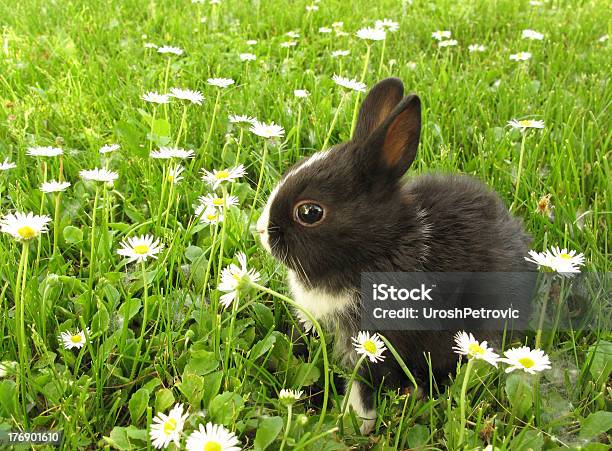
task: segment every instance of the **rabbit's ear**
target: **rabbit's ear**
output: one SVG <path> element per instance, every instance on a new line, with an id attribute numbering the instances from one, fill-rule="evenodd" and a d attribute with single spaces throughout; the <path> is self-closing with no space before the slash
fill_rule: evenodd
<path id="1" fill-rule="evenodd" d="M 419 97 L 414 94 L 403 99 L 395 108 L 387 118 L 369 137 L 362 148 L 365 158 L 366 169 L 373 175 L 382 176 L 391 181 L 401 177 L 411 165 L 415 158 L 420 138 L 421 122 L 421 103 Z"/>
<path id="2" fill-rule="evenodd" d="M 354 142 L 362 142 L 366 140 L 374 130 L 376 130 L 391 113 L 403 97 L 403 83 L 397 78 L 388 78 L 381 81 L 371 89 L 361 106 L 353 138 Z"/>

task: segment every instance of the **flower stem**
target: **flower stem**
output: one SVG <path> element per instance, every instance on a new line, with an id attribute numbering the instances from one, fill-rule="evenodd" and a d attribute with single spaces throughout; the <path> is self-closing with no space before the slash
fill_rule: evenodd
<path id="1" fill-rule="evenodd" d="M 168 83 L 169 75 L 171 64 L 171 60 L 172 59 L 168 58 L 165 71 L 164 78 L 164 93 L 168 93 Z M 164 112 L 166 120 L 168 119 L 168 103 L 164 104 Z"/>
<path id="2" fill-rule="evenodd" d="M 329 364 L 326 341 L 321 327 L 319 323 L 309 311 L 288 297 L 266 287 L 253 282 L 250 282 L 253 287 L 271 295 L 285 302 L 294 308 L 299 310 L 304 313 L 304 314 L 313 325 L 320 339 L 320 344 L 323 356 L 323 371 L 324 375 L 323 400 L 319 420 L 315 432 L 321 429 L 325 420 L 329 395 L 329 377 L 330 371 Z"/>
<path id="3" fill-rule="evenodd" d="M 61 194 L 59 191 L 55 196 L 55 207 L 53 227 L 53 256 L 57 255 L 58 244 L 59 240 L 60 218 L 60 200 Z"/>
<path id="4" fill-rule="evenodd" d="M 203 152 L 202 152 L 205 157 L 206 153 L 210 143 L 213 131 L 214 124 L 216 119 L 217 111 L 219 106 L 219 102 L 221 94 L 221 90 L 219 88 L 217 91 L 217 95 L 216 95 L 212 118 L 210 124 L 209 130 L 205 144 Z"/>
<path id="5" fill-rule="evenodd" d="M 174 202 L 175 186 L 173 181 L 168 181 L 169 185 L 170 183 L 170 188 L 168 196 L 168 205 L 165 212 L 164 227 L 165 228 L 167 228 L 169 218 L 169 214 L 172 208 Z M 167 175 L 164 177 L 166 178 L 169 176 Z"/>
<path id="6" fill-rule="evenodd" d="M 290 426 L 291 428 L 292 416 L 292 404 L 287 405 L 287 413 L 288 415 L 287 422 L 280 447 L 279 451 L 283 451 L 285 445 L 289 434 Z"/>
<path id="7" fill-rule="evenodd" d="M 360 79 L 361 83 L 364 80 L 367 73 L 371 52 L 371 47 L 368 43 L 366 54 L 364 60 L 364 65 Z"/>
<path id="8" fill-rule="evenodd" d="M 22 247 L 22 252 L 18 269 L 15 291 L 15 328 L 17 333 L 19 366 L 19 374 L 21 397 L 21 403 L 23 411 L 25 425 L 28 426 L 26 383 L 26 370 L 28 363 L 26 339 L 25 338 L 25 302 L 23 293 L 25 288 L 25 284 L 27 279 L 27 269 L 29 250 L 29 241 L 24 241 Z"/>
<path id="9" fill-rule="evenodd" d="M 348 402 L 349 398 L 352 388 L 353 383 L 355 380 L 357 373 L 363 362 L 367 356 L 364 353 L 359 359 L 352 372 L 349 380 L 347 384 L 347 389 L 344 398 L 341 411 L 341 415 L 344 415 L 348 406 Z"/>
<path id="10" fill-rule="evenodd" d="M 544 277 L 544 281 L 540 291 L 541 291 L 543 297 L 542 308 L 540 313 L 540 317 L 538 323 L 538 327 L 536 332 L 535 343 L 535 348 L 540 348 L 541 341 L 544 321 L 547 314 L 546 310 L 547 310 L 550 293 L 550 281 L 553 279 L 546 276 L 546 274 L 542 275 L 541 273 L 540 277 Z"/>
<path id="11" fill-rule="evenodd" d="M 178 147 L 182 133 L 184 129 L 186 121 L 187 110 L 187 106 L 188 105 L 184 104 L 183 109 L 183 111 L 180 124 L 175 143 L 175 147 Z"/>
<path id="12" fill-rule="evenodd" d="M 143 318 L 135 357 L 133 361 L 132 369 L 130 375 L 130 380 L 132 380 L 135 374 L 135 372 L 140 356 L 142 344 L 146 328 L 149 307 L 148 298 L 148 289 L 147 285 L 145 264 L 143 259 L 140 263 L 143 282 Z"/>
<path id="13" fill-rule="evenodd" d="M 251 209 L 247 223 L 247 230 L 251 223 L 252 216 L 253 212 L 256 207 L 257 202 L 259 199 L 259 195 L 262 184 L 264 170 L 268 152 L 267 141 L 264 141 L 264 147 L 263 151 L 262 160 L 259 173 L 257 186 Z"/>
<path id="14" fill-rule="evenodd" d="M 95 234 L 96 218 L 99 192 L 99 188 L 96 183 L 96 187 L 94 200 L 92 216 L 91 232 L 90 247 L 90 258 L 89 283 L 89 287 L 92 292 L 92 298 L 93 296 L 93 278 L 95 263 Z"/>
<path id="15" fill-rule="evenodd" d="M 466 396 L 467 388 L 469 380 L 470 373 L 473 365 L 473 359 L 469 359 L 467 364 L 461 389 L 460 400 L 460 423 L 459 436 L 458 440 L 457 449 L 459 449 L 463 443 L 465 429 L 466 423 Z"/>
<path id="16" fill-rule="evenodd" d="M 352 115 L 351 128 L 350 132 L 350 136 L 352 139 L 356 126 L 357 119 L 358 117 L 360 93 L 356 96 L 356 97 Z"/>
<path id="17" fill-rule="evenodd" d="M 300 147 L 300 140 L 302 111 L 302 107 L 301 102 L 298 106 L 297 131 L 296 129 L 295 140 L 295 155 L 299 155 Z"/>
<path id="18" fill-rule="evenodd" d="M 340 102 L 332 120 L 332 122 L 329 129 L 325 139 L 321 148 L 323 150 L 325 150 L 329 141 L 339 115 L 342 106 L 347 94 L 348 93 L 344 92 L 341 98 Z"/>
<path id="19" fill-rule="evenodd" d="M 163 204 L 165 197 L 167 178 L 168 172 L 168 168 L 164 165 L 162 171 L 163 175 L 161 191 L 158 208 L 156 220 L 156 233 L 160 234 L 159 233 L 159 228 L 161 224 L 161 218 L 163 214 Z"/>
<path id="20" fill-rule="evenodd" d="M 234 324 L 237 313 L 239 301 L 239 294 L 237 293 L 235 298 L 232 303 L 232 311 L 229 328 L 228 335 L 226 342 L 226 346 L 224 360 L 224 369 L 229 369 L 229 356 L 232 344 L 233 333 L 234 329 Z"/>
<path id="21" fill-rule="evenodd" d="M 518 166 L 517 173 L 517 177 L 515 189 L 514 198 L 509 211 L 513 211 L 517 204 L 520 186 L 522 171 L 526 136 L 526 132 L 523 132 L 520 151 Z"/>
<path id="22" fill-rule="evenodd" d="M 386 39 L 384 39 L 383 42 L 380 60 L 378 69 L 377 73 L 377 77 L 380 77 L 380 75 L 383 65 L 385 52 L 386 46 Z"/>

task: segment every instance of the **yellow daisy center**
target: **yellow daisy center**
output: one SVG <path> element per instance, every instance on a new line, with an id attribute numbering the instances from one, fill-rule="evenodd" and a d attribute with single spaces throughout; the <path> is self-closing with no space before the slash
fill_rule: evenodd
<path id="1" fill-rule="evenodd" d="M 148 245 L 144 244 L 142 244 L 134 246 L 133 250 L 136 254 L 143 255 L 148 253 L 150 249 Z"/>
<path id="2" fill-rule="evenodd" d="M 241 279 L 241 275 L 236 273 L 234 274 L 232 274 L 232 276 L 235 280 L 240 281 Z"/>
<path id="3" fill-rule="evenodd" d="M 468 346 L 468 353 L 471 355 L 482 355 L 485 353 L 485 349 L 482 347 L 477 343 L 473 343 Z"/>
<path id="4" fill-rule="evenodd" d="M 221 206 L 225 203 L 224 202 L 223 198 L 215 198 L 212 200 L 212 204 L 216 206 Z"/>
<path id="5" fill-rule="evenodd" d="M 164 424 L 163 430 L 164 434 L 169 435 L 176 430 L 177 425 L 177 421 L 173 418 L 169 418 Z"/>
<path id="6" fill-rule="evenodd" d="M 215 178 L 219 180 L 221 180 L 229 178 L 230 174 L 229 171 L 225 170 L 222 170 L 215 174 Z"/>
<path id="7" fill-rule="evenodd" d="M 377 351 L 377 347 L 375 343 L 371 340 L 368 340 L 363 343 L 363 347 L 367 353 L 371 354 L 375 354 Z"/>
<path id="8" fill-rule="evenodd" d="M 521 126 L 527 127 L 531 126 L 531 121 L 529 120 L 523 120 L 519 121 L 519 123 Z"/>
<path id="9" fill-rule="evenodd" d="M 70 339 L 72 343 L 79 344 L 77 343 L 81 343 L 82 339 L 81 335 L 79 334 L 75 334 L 77 335 L 72 335 Z"/>
<path id="10" fill-rule="evenodd" d="M 535 364 L 534 360 L 528 357 L 525 357 L 518 359 L 518 361 L 522 366 L 526 368 L 530 368 L 534 366 Z"/>
<path id="11" fill-rule="evenodd" d="M 213 441 L 208 441 L 204 446 L 203 451 L 222 451 L 222 446 L 219 442 Z"/>
<path id="12" fill-rule="evenodd" d="M 570 260 L 571 258 L 571 256 L 567 253 L 563 253 L 559 254 L 559 256 L 561 259 Z"/>
<path id="13" fill-rule="evenodd" d="M 174 175 L 170 174 L 167 177 L 168 181 L 173 182 L 174 180 Z"/>
<path id="14" fill-rule="evenodd" d="M 208 220 L 211 221 L 215 221 L 217 218 L 217 214 L 208 214 L 207 217 Z"/>
<path id="15" fill-rule="evenodd" d="M 32 227 L 28 226 L 22 226 L 17 231 L 21 238 L 28 240 L 33 238 L 36 236 L 36 232 Z"/>

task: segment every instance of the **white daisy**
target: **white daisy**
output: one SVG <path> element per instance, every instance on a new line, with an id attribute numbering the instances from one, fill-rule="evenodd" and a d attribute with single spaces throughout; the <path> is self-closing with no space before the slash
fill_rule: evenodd
<path id="1" fill-rule="evenodd" d="M 69 182 L 62 182 L 51 180 L 51 181 L 43 183 L 40 188 L 40 191 L 44 193 L 51 193 L 64 191 L 72 184 Z"/>
<path id="2" fill-rule="evenodd" d="M 256 45 L 259 42 L 256 40 L 247 40 L 246 43 L 247 45 L 252 46 Z"/>
<path id="3" fill-rule="evenodd" d="M 221 4 L 221 0 L 209 0 L 209 4 L 212 5 L 219 5 Z"/>
<path id="4" fill-rule="evenodd" d="M 522 38 L 532 40 L 541 40 L 545 39 L 543 34 L 533 30 L 527 29 L 522 31 Z"/>
<path id="5" fill-rule="evenodd" d="M 456 353 L 467 356 L 470 358 L 483 360 L 496 367 L 499 355 L 493 352 L 493 350 L 487 346 L 487 341 L 479 342 L 471 333 L 467 334 L 464 330 L 456 334 L 454 338 L 456 346 L 452 348 Z"/>
<path id="6" fill-rule="evenodd" d="M 205 224 L 212 225 L 216 224 L 223 221 L 224 217 L 221 210 L 211 207 L 207 207 L 203 204 L 199 204 L 195 209 L 195 213 L 196 217 L 198 217 L 200 222 Z"/>
<path id="7" fill-rule="evenodd" d="M 344 22 L 342 21 L 335 21 L 337 22 L 333 22 L 332 25 L 333 28 L 342 28 L 344 24 Z"/>
<path id="8" fill-rule="evenodd" d="M 293 47 L 297 45 L 297 42 L 295 41 L 288 41 L 286 42 L 282 42 L 280 45 L 280 47 L 285 48 Z"/>
<path id="9" fill-rule="evenodd" d="M 178 165 L 169 169 L 168 173 L 166 177 L 169 182 L 173 184 L 177 184 L 179 181 L 183 180 L 183 178 L 180 174 L 184 171 L 184 167 L 180 165 Z"/>
<path id="10" fill-rule="evenodd" d="M 209 78 L 207 81 L 208 84 L 214 86 L 221 88 L 226 88 L 235 83 L 236 82 L 232 79 L 224 78 Z"/>
<path id="11" fill-rule="evenodd" d="M 12 162 L 10 162 L 8 158 L 5 158 L 3 162 L 1 163 L 0 164 L 0 171 L 5 171 L 16 168 L 16 164 Z"/>
<path id="12" fill-rule="evenodd" d="M 109 183 L 113 183 L 118 177 L 118 173 L 108 170 L 104 168 L 95 168 L 91 170 L 81 170 L 79 173 L 80 177 L 85 180 L 90 181 Z"/>
<path id="13" fill-rule="evenodd" d="M 332 33 L 333 29 L 328 27 L 320 27 L 318 30 L 319 33 L 325 34 Z"/>
<path id="14" fill-rule="evenodd" d="M 168 94 L 160 94 L 156 92 L 151 91 L 146 93 L 141 96 L 141 99 L 147 102 L 151 103 L 162 104 L 166 104 L 170 102 L 170 95 Z"/>
<path id="15" fill-rule="evenodd" d="M 524 131 L 529 128 L 542 129 L 545 127 L 544 121 L 540 120 L 518 120 L 515 119 L 508 121 L 507 125 L 511 126 L 512 128 L 519 129 L 523 132 Z"/>
<path id="16" fill-rule="evenodd" d="M 520 53 L 510 55 L 509 59 L 513 61 L 525 61 L 529 60 L 532 56 L 530 52 L 518 52 Z"/>
<path id="17" fill-rule="evenodd" d="M 138 237 L 129 237 L 123 240 L 120 244 L 121 248 L 117 250 L 117 253 L 128 258 L 128 262 L 141 262 L 145 261 L 150 257 L 157 260 L 157 254 L 163 250 L 164 246 L 160 241 L 153 236 L 148 234 L 149 235 L 142 235 Z"/>
<path id="18" fill-rule="evenodd" d="M 26 152 L 28 156 L 43 157 L 53 157 L 58 156 L 63 154 L 63 149 L 49 146 L 45 147 L 29 147 Z"/>
<path id="19" fill-rule="evenodd" d="M 543 4 L 543 2 L 539 0 L 530 0 L 529 4 L 532 6 L 542 6 Z"/>
<path id="20" fill-rule="evenodd" d="M 204 98 L 201 92 L 187 89 L 171 88 L 170 92 L 170 96 L 174 97 L 181 100 L 187 100 L 198 105 L 201 105 Z"/>
<path id="21" fill-rule="evenodd" d="M 232 206 L 238 205 L 239 200 L 236 196 L 230 195 L 226 196 L 225 199 L 214 194 L 206 194 L 208 195 L 198 197 L 199 205 L 208 208 L 217 208 L 222 209 L 225 205 L 226 209 Z M 197 211 L 195 215 L 199 215 Z"/>
<path id="22" fill-rule="evenodd" d="M 334 74 L 332 79 L 336 84 L 345 88 L 360 92 L 365 92 L 366 88 L 365 84 L 354 79 L 350 79 L 339 76 Z"/>
<path id="23" fill-rule="evenodd" d="M 293 404 L 303 396 L 303 391 L 301 390 L 285 389 L 281 389 L 278 396 L 279 401 L 285 405 L 289 405 Z"/>
<path id="24" fill-rule="evenodd" d="M 309 12 L 315 12 L 319 10 L 319 7 L 316 5 L 307 5 L 306 7 L 306 11 Z"/>
<path id="25" fill-rule="evenodd" d="M 609 40 L 609 35 L 606 34 L 606 35 L 601 36 L 598 40 L 598 42 L 603 43 Z"/>
<path id="26" fill-rule="evenodd" d="M 231 123 L 246 123 L 251 124 L 256 121 L 256 118 L 244 115 L 229 115 L 228 118 Z"/>
<path id="27" fill-rule="evenodd" d="M 250 129 L 251 132 L 256 135 L 265 138 L 279 138 L 284 136 L 285 131 L 283 127 L 274 123 L 267 124 L 259 121 L 254 121 Z"/>
<path id="28" fill-rule="evenodd" d="M 221 170 L 213 169 L 213 173 L 204 169 L 202 171 L 203 173 L 202 180 L 210 184 L 215 189 L 222 183 L 228 181 L 232 181 L 243 176 L 246 172 L 245 167 L 241 164 L 231 169 L 223 169 Z"/>
<path id="29" fill-rule="evenodd" d="M 290 38 L 292 39 L 296 39 L 300 38 L 300 34 L 298 32 L 292 31 L 290 31 L 285 34 L 285 35 Z"/>
<path id="30" fill-rule="evenodd" d="M 243 61 L 255 61 L 257 58 L 255 54 L 249 53 L 241 53 L 239 56 L 240 60 Z"/>
<path id="31" fill-rule="evenodd" d="M 199 429 L 190 434 L 187 439 L 186 446 L 186 451 L 240 451 L 239 441 L 233 432 L 231 432 L 221 425 L 217 425 L 210 422 L 205 425 L 200 424 Z"/>
<path id="32" fill-rule="evenodd" d="M 166 147 L 162 146 L 157 150 L 150 152 L 150 157 L 154 159 L 169 159 L 173 158 L 182 159 L 188 159 L 194 157 L 194 150 L 186 150 L 181 148 L 173 147 Z"/>
<path id="33" fill-rule="evenodd" d="M 531 350 L 528 346 L 522 346 L 524 347 L 514 348 L 504 352 L 504 358 L 500 358 L 499 361 L 509 365 L 505 370 L 506 374 L 516 370 L 522 370 L 530 374 L 533 374 L 551 368 L 549 357 L 540 349 Z"/>
<path id="34" fill-rule="evenodd" d="M 356 32 L 356 36 L 361 39 L 365 40 L 380 41 L 386 39 L 386 32 L 384 29 L 376 28 L 366 27 L 361 29 Z"/>
<path id="35" fill-rule="evenodd" d="M 484 45 L 480 44 L 472 44 L 468 46 L 468 51 L 471 52 L 483 52 L 487 49 L 486 48 Z"/>
<path id="36" fill-rule="evenodd" d="M 221 275 L 221 282 L 217 289 L 226 293 L 220 297 L 221 304 L 226 308 L 230 306 L 236 297 L 238 292 L 241 287 L 250 282 L 257 282 L 260 278 L 260 274 L 256 271 L 252 269 L 250 271 L 247 267 L 247 257 L 242 251 L 236 255 L 240 265 L 240 266 L 233 264 L 223 269 Z"/>
<path id="37" fill-rule="evenodd" d="M 183 414 L 183 404 L 176 404 L 170 411 L 168 415 L 160 412 L 153 418 L 149 433 L 150 438 L 153 446 L 158 449 L 165 448 L 173 441 L 177 449 L 180 445 L 180 440 L 185 421 L 188 417 L 188 413 Z"/>
<path id="38" fill-rule="evenodd" d="M 300 98 L 305 98 L 309 96 L 310 94 L 307 90 L 301 89 L 297 89 L 299 90 L 294 90 L 294 96 Z"/>
<path id="39" fill-rule="evenodd" d="M 395 32 L 399 30 L 399 23 L 394 21 L 386 18 L 382 20 L 376 20 L 375 25 L 376 28 L 383 29 L 390 32 Z"/>
<path id="40" fill-rule="evenodd" d="M 577 254 L 575 250 L 569 250 L 565 248 L 561 249 L 557 246 L 553 246 L 549 251 L 552 257 L 552 260 L 557 268 L 557 271 L 561 273 L 579 273 L 580 271 L 578 268 L 584 264 L 585 258 L 582 253 Z"/>
<path id="41" fill-rule="evenodd" d="M 75 333 L 69 332 L 70 331 L 61 332 L 60 337 L 59 337 L 62 342 L 65 349 L 69 350 L 75 348 L 79 349 L 83 347 L 86 343 L 86 335 L 84 331 L 80 330 Z M 86 327 L 87 335 L 89 335 L 89 329 Z"/>
<path id="42" fill-rule="evenodd" d="M 375 363 L 383 360 L 386 358 L 382 354 L 386 351 L 386 347 L 376 332 L 370 336 L 370 333 L 366 331 L 359 332 L 357 337 L 351 337 L 356 352 L 361 355 L 366 355 L 370 360 L 370 361 Z"/>
<path id="43" fill-rule="evenodd" d="M 438 42 L 438 47 L 442 48 L 445 47 L 456 46 L 458 43 L 458 41 L 453 39 L 449 40 L 446 40 Z"/>
<path id="44" fill-rule="evenodd" d="M 159 47 L 156 44 L 148 42 L 146 42 L 143 44 L 144 48 L 149 49 L 156 49 Z"/>
<path id="45" fill-rule="evenodd" d="M 173 54 L 179 56 L 183 54 L 184 52 L 183 50 L 177 47 L 169 46 L 160 46 L 162 47 L 158 47 L 157 52 L 161 54 Z"/>
<path id="46" fill-rule="evenodd" d="M 119 149 L 121 145 L 117 144 L 108 144 L 110 145 L 105 145 L 100 148 L 99 151 L 100 154 L 104 154 L 113 152 Z"/>
<path id="47" fill-rule="evenodd" d="M 344 37 L 345 36 L 349 36 L 349 33 L 346 32 L 341 30 L 336 29 L 335 32 L 336 36 L 340 36 Z"/>
<path id="48" fill-rule="evenodd" d="M 350 50 L 336 50 L 331 53 L 331 56 L 335 58 L 343 56 L 347 56 L 350 54 Z"/>
<path id="49" fill-rule="evenodd" d="M 431 34 L 431 37 L 439 41 L 445 39 L 449 39 L 451 36 L 451 31 L 445 30 L 443 31 L 436 31 Z"/>
<path id="50" fill-rule="evenodd" d="M 566 248 L 560 249 L 557 247 L 552 247 L 551 250 L 547 250 L 543 252 L 539 252 L 532 250 L 528 251 L 529 257 L 525 257 L 526 261 L 537 264 L 539 269 L 543 269 L 545 271 L 552 271 L 567 276 L 580 272 L 579 267 L 584 264 L 584 257 L 582 253 L 578 254 L 573 250 L 568 252 Z"/>
<path id="51" fill-rule="evenodd" d="M 51 221 L 51 217 L 44 215 L 40 216 L 30 212 L 28 214 L 17 212 L 13 214 L 11 212 L 0 219 L 0 231 L 9 234 L 18 241 L 27 241 L 36 238 L 42 233 L 47 232 L 47 224 Z"/>

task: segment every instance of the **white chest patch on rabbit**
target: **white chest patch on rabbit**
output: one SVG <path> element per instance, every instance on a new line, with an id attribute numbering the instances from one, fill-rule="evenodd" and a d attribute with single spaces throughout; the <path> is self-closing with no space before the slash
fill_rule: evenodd
<path id="1" fill-rule="evenodd" d="M 353 297 L 349 293 L 338 295 L 331 294 L 319 289 L 309 289 L 302 284 L 293 270 L 288 270 L 288 276 L 289 286 L 296 302 L 311 313 L 317 321 L 328 320 L 332 319 L 334 316 L 342 314 L 343 311 L 349 308 L 354 302 Z M 305 314 L 300 311 L 296 311 L 297 316 L 307 330 L 312 329 L 312 325 Z"/>

